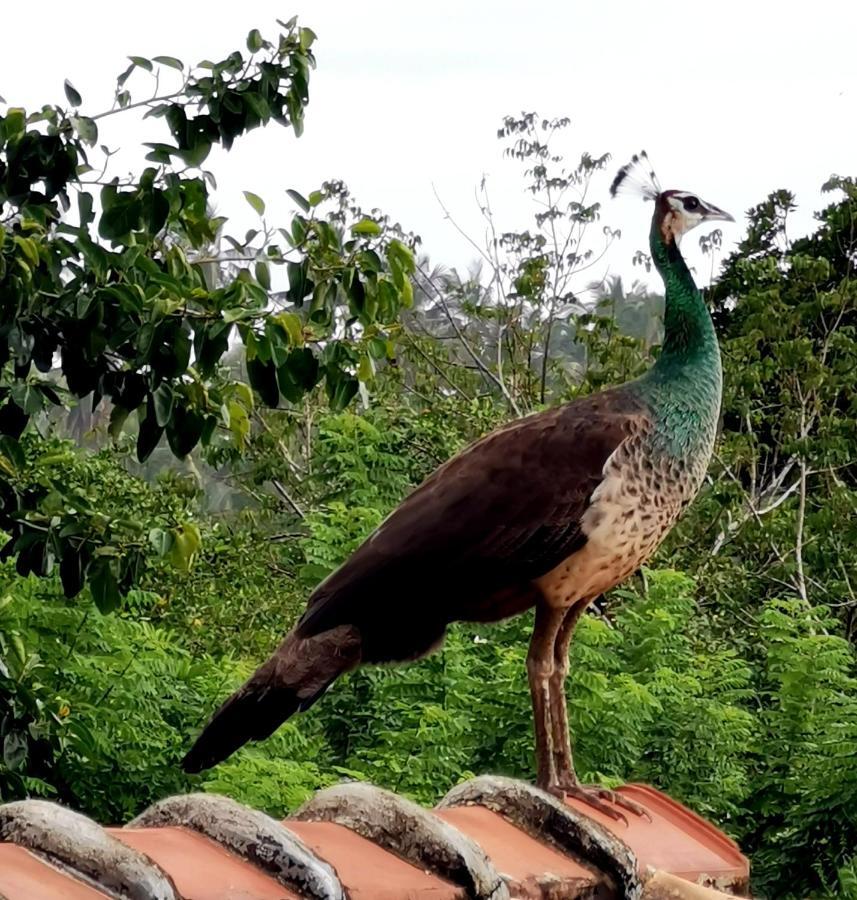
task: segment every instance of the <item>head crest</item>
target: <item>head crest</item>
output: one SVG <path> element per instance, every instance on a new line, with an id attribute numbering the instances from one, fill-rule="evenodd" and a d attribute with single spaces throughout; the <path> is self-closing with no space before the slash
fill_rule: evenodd
<path id="1" fill-rule="evenodd" d="M 647 200 L 656 200 L 662 190 L 645 150 L 639 153 L 635 154 L 629 163 L 620 168 L 610 187 L 610 196 L 614 197 L 619 193 L 632 193 L 642 197 Z"/>

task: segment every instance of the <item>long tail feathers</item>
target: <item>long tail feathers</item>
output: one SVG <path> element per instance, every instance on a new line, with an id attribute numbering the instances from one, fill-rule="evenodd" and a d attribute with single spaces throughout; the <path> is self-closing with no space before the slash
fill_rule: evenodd
<path id="1" fill-rule="evenodd" d="M 223 703 L 213 716 L 182 761 L 183 770 L 190 773 L 199 772 L 221 762 L 246 743 L 266 739 L 294 713 L 308 709 L 339 675 L 355 667 L 360 662 L 360 633 L 354 626 L 339 626 L 316 636 L 302 639 L 291 633 L 283 641 L 277 650 L 251 677 L 244 685 Z"/>

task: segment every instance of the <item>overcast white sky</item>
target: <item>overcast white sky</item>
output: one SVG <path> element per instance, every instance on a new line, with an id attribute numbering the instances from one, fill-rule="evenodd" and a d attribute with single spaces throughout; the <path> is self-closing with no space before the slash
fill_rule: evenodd
<path id="1" fill-rule="evenodd" d="M 717 2 L 616 0 L 548 2 L 439 0 L 419 6 L 393 0 L 285 0 L 206 5 L 156 0 L 137 5 L 45 0 L 38 4 L 4 4 L 4 45 L 0 58 L 0 94 L 11 104 L 33 108 L 45 102 L 64 102 L 62 83 L 67 76 L 84 97 L 84 112 L 95 113 L 110 106 L 115 75 L 125 67 L 127 54 L 177 56 L 188 62 L 219 57 L 242 45 L 250 27 L 275 34 L 275 20 L 296 14 L 319 35 L 304 137 L 274 126 L 239 140 L 230 154 L 212 155 L 207 164 L 218 177 L 217 207 L 242 229 L 254 223 L 240 191 L 251 190 L 266 198 L 271 219 L 286 220 L 290 205 L 283 191 L 290 186 L 307 192 L 331 176 L 344 179 L 366 206 L 378 206 L 420 234 L 433 261 L 465 267 L 474 252 L 444 219 L 432 192 L 433 184 L 462 225 L 478 239 L 482 230 L 472 191 L 486 173 L 503 227 L 527 227 L 516 165 L 502 159 L 495 134 L 502 115 L 527 110 L 573 119 L 564 151 L 614 154 L 612 171 L 641 146 L 647 149 L 664 187 L 688 188 L 737 216 L 778 186 L 795 190 L 802 208 L 795 230 L 808 227 L 812 210 L 821 203 L 818 187 L 832 173 L 857 173 L 857 64 L 853 47 L 857 4 L 843 0 L 815 0 L 811 3 L 721 0 Z M 606 177 L 597 187 L 604 199 L 603 221 L 626 233 L 604 264 L 629 276 L 631 252 L 644 243 L 650 208 L 627 198 L 609 202 Z M 155 119 L 139 126 L 114 118 L 101 134 L 113 146 L 134 138 L 165 140 L 164 126 Z M 707 266 L 690 238 L 684 252 L 706 272 Z M 725 225 L 725 238 L 738 238 L 742 226 Z M 143 80 L 130 85 L 143 97 Z"/>

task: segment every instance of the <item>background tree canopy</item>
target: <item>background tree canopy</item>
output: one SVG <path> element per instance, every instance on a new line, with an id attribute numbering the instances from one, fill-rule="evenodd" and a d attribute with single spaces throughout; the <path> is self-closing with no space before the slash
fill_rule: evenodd
<path id="1" fill-rule="evenodd" d="M 498 232 L 484 185 L 479 196 L 489 236 L 478 271 L 454 272 L 417 255 L 418 241 L 376 210 L 364 212 L 340 182 L 290 192 L 296 212 L 282 227 L 268 221 L 263 197 L 246 194 L 260 225 L 239 237 L 210 208 L 214 174 L 204 168 L 210 149 L 272 122 L 301 134 L 313 63 L 313 31 L 290 20 L 272 40 L 255 31 L 226 59 L 189 66 L 172 57 L 134 58 L 117 80 L 114 108 L 96 114 L 67 82 L 66 104 L 28 111 L 9 105 L 0 117 L 0 526 L 7 537 L 0 570 L 0 800 L 33 795 L 57 798 L 105 820 L 123 820 L 164 794 L 193 788 L 222 791 L 277 815 L 341 776 L 369 779 L 427 802 L 473 771 L 532 777 L 530 720 L 524 664 L 529 621 L 453 629 L 441 653 L 407 668 L 354 672 L 309 713 L 200 778 L 184 777 L 176 764 L 211 709 L 265 654 L 299 613 L 311 588 L 349 554 L 414 485 L 467 442 L 513 417 L 636 375 L 658 354 L 662 300 L 640 284 L 591 283 L 590 269 L 615 236 L 586 192 L 606 154 L 565 163 L 559 149 L 568 121 L 527 114 L 503 120 L 499 136 L 540 211 L 516 232 Z M 580 769 L 593 780 L 648 780 L 718 822 L 750 852 L 761 895 L 857 897 L 857 606 L 855 424 L 855 181 L 836 177 L 812 235 L 792 242 L 786 228 L 794 200 L 782 190 L 750 209 L 747 235 L 708 293 L 721 337 L 727 379 L 721 439 L 706 489 L 649 569 L 587 616 L 574 643 L 569 696 Z M 153 129 L 139 173 L 117 178 L 97 128 L 104 116 L 143 114 Z M 141 96 L 138 77 L 159 67 L 181 71 L 183 87 L 168 96 Z"/>

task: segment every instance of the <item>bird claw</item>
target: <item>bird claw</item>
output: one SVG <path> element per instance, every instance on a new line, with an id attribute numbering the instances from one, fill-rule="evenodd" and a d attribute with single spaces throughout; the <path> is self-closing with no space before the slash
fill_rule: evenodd
<path id="1" fill-rule="evenodd" d="M 548 786 L 547 791 L 563 801 L 570 798 L 578 800 L 616 821 L 624 822 L 625 826 L 630 826 L 627 817 L 615 808 L 617 806 L 629 812 L 652 821 L 651 815 L 643 806 L 613 790 L 597 785 L 583 785 L 577 782 L 570 781 Z"/>

